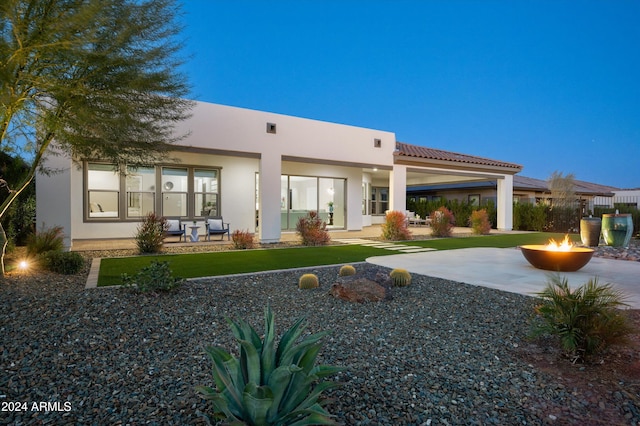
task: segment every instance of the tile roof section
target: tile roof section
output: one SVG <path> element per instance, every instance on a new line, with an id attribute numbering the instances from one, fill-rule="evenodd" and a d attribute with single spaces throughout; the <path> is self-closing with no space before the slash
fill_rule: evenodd
<path id="1" fill-rule="evenodd" d="M 396 142 L 397 150 L 396 155 L 401 156 L 454 162 L 506 168 L 521 170 L 523 166 L 516 164 L 485 158 L 436 149 L 413 145 L 400 142 Z"/>

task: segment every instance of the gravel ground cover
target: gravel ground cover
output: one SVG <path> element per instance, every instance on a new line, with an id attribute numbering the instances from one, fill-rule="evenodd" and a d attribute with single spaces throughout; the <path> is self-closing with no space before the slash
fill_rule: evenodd
<path id="1" fill-rule="evenodd" d="M 236 346 L 224 317 L 244 318 L 261 331 L 265 306 L 270 304 L 275 314 L 277 330 L 282 332 L 301 316 L 307 316 L 309 333 L 331 329 L 318 361 L 348 368 L 334 378 L 343 386 L 326 394 L 332 399 L 327 408 L 341 424 L 483 425 L 602 424 L 637 424 L 640 420 L 637 391 L 594 396 L 523 360 L 522 350 L 530 345 L 526 338 L 533 298 L 424 276 L 414 276 L 411 286 L 394 289 L 394 300 L 372 304 L 349 304 L 326 294 L 337 276 L 338 266 L 191 281 L 175 293 L 156 296 L 132 294 L 121 288 L 83 290 L 86 273 L 71 277 L 49 274 L 9 277 L 0 288 L 0 423 L 15 425 L 93 424 L 98 425 L 154 424 L 161 425 L 208 424 L 209 405 L 194 392 L 194 385 L 213 384 L 203 347 L 217 344 L 235 352 Z M 297 280 L 304 271 L 318 274 L 322 287 L 314 290 L 297 290 Z M 356 268 L 376 268 L 359 263 Z"/>

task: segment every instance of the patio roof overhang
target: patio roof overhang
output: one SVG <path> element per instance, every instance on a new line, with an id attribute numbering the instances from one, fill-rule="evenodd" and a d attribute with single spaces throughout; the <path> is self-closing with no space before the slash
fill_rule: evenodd
<path id="1" fill-rule="evenodd" d="M 514 175 L 522 170 L 522 166 L 518 164 L 452 152 L 397 142 L 394 154 L 394 164 L 398 164 L 423 168 L 445 169 L 453 171 L 476 172 L 484 173 L 509 174 Z"/>

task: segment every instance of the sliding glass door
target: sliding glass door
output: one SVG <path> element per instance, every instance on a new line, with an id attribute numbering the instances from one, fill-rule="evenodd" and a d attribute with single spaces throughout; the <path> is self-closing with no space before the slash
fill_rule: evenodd
<path id="1" fill-rule="evenodd" d="M 327 224 L 329 228 L 345 228 L 345 187 L 346 179 L 323 178 L 303 176 L 282 175 L 281 180 L 281 230 L 294 230 L 299 219 L 306 216 L 311 211 L 316 211 Z"/>

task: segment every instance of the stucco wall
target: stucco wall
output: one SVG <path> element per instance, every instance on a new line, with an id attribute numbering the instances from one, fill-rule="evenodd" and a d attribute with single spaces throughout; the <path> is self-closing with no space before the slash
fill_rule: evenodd
<path id="1" fill-rule="evenodd" d="M 314 159 L 377 165 L 392 165 L 396 141 L 394 133 L 271 113 L 213 104 L 199 102 L 194 109 L 192 118 L 180 124 L 177 130 L 179 134 L 188 134 L 187 138 L 180 142 L 181 145 L 251 153 L 260 153 L 268 150 L 282 155 Z M 276 124 L 276 134 L 267 133 L 267 123 Z M 374 139 L 378 139 L 382 142 L 379 148 L 374 147 Z"/>
<path id="2" fill-rule="evenodd" d="M 37 229 L 44 227 L 49 228 L 59 226 L 63 227 L 65 238 L 65 246 L 70 247 L 72 235 L 70 231 L 72 219 L 70 213 L 72 198 L 72 181 L 74 168 L 69 158 L 64 156 L 48 156 L 44 162 L 44 166 L 56 171 L 52 174 L 48 175 L 37 174 L 36 179 L 36 221 Z"/>

